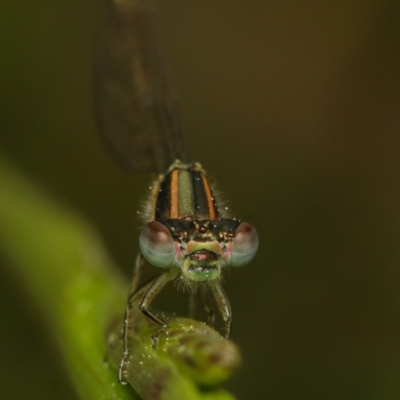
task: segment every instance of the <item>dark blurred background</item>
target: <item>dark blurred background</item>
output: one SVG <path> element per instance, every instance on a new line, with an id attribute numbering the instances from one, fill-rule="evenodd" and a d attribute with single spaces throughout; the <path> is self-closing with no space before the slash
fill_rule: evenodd
<path id="1" fill-rule="evenodd" d="M 340 0 L 333 2 L 307 1 L 157 1 L 180 98 L 183 125 L 194 159 L 202 162 L 236 215 L 256 224 L 261 240 L 257 257 L 247 268 L 231 270 L 224 279 L 234 314 L 232 339 L 243 349 L 244 365 L 227 386 L 241 399 L 372 399 L 400 399 L 400 3 L 395 0 Z M 98 228 L 109 251 L 129 279 L 136 251 L 139 227 L 136 212 L 147 191 L 151 176 L 130 176 L 109 156 L 96 132 L 92 109 L 91 60 L 94 36 L 102 1 L 3 0 L 0 13 L 0 147 L 18 167 L 48 192 L 77 211 Z M 76 399 L 54 347 L 34 308 L 28 304 L 22 289 L 9 268 L 0 268 L 0 394 L 6 399 Z"/>

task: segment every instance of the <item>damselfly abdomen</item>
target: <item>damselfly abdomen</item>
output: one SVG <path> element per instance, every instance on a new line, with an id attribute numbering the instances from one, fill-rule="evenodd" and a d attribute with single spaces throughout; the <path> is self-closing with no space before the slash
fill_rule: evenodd
<path id="1" fill-rule="evenodd" d="M 214 318 L 213 306 L 209 295 L 213 296 L 225 323 L 225 338 L 230 335 L 231 313 L 229 302 L 221 285 L 221 274 L 225 267 L 246 265 L 255 255 L 258 245 L 258 236 L 253 226 L 246 222 L 229 218 L 219 209 L 214 193 L 200 164 L 188 162 L 181 137 L 175 102 L 164 68 L 151 11 L 145 0 L 109 0 L 109 19 L 98 54 L 95 80 L 97 108 L 100 130 L 115 152 L 127 167 L 134 171 L 153 171 L 161 173 L 154 184 L 145 214 L 145 225 L 139 237 L 140 252 L 137 258 L 132 292 L 129 297 L 125 315 L 124 332 L 124 354 L 120 368 L 120 381 L 124 383 L 126 361 L 129 356 L 129 315 L 133 306 L 137 306 L 149 319 L 162 326 L 168 322 L 150 310 L 151 303 L 163 287 L 172 280 L 179 279 L 188 287 L 200 291 L 208 317 L 208 322 L 212 325 Z M 138 286 L 139 272 L 144 260 L 164 271 L 142 286 Z"/>

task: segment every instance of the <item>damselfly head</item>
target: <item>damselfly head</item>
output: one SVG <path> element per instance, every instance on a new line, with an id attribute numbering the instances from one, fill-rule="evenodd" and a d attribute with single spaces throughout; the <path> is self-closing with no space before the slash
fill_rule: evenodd
<path id="1" fill-rule="evenodd" d="M 256 230 L 250 223 L 233 220 L 226 220 L 222 219 L 215 221 L 179 221 L 168 220 L 165 224 L 159 221 L 153 221 L 145 225 L 141 232 L 139 242 L 141 251 L 145 259 L 151 264 L 157 267 L 164 268 L 177 267 L 181 269 L 183 277 L 190 281 L 203 282 L 215 280 L 220 278 L 222 268 L 228 266 L 239 267 L 248 264 L 256 253 L 258 246 L 258 236 Z"/>

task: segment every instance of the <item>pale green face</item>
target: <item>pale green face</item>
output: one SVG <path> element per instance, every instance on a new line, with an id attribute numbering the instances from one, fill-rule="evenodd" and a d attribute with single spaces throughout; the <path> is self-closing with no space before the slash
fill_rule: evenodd
<path id="1" fill-rule="evenodd" d="M 213 281 L 219 278 L 221 273 L 221 257 L 224 251 L 223 249 L 224 245 L 216 240 L 202 242 L 190 241 L 180 246 L 183 257 L 183 261 L 181 265 L 182 275 L 190 281 L 201 282 Z"/>
<path id="2" fill-rule="evenodd" d="M 168 268 L 177 267 L 181 269 L 183 277 L 189 281 L 200 282 L 204 282 L 216 280 L 220 277 L 222 268 L 228 266 L 240 267 L 246 265 L 254 256 L 258 247 L 258 236 L 253 226 L 245 222 L 240 223 L 232 238 L 211 238 L 207 240 L 180 240 L 174 239 L 169 229 L 163 223 L 156 221 L 152 221 L 143 228 L 140 237 L 140 245 L 141 251 L 146 260 L 153 265 L 162 268 Z"/>

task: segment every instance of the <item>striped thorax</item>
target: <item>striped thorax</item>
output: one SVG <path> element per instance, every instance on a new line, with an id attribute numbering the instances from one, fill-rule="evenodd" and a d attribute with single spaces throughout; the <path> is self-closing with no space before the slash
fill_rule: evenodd
<path id="1" fill-rule="evenodd" d="M 190 282 L 206 282 L 215 280 L 220 277 L 222 269 L 227 266 L 241 266 L 246 264 L 253 258 L 258 246 L 258 237 L 254 228 L 249 224 L 236 219 L 223 218 L 218 207 L 216 200 L 205 173 L 200 164 L 185 164 L 177 160 L 171 166 L 165 175 L 161 175 L 154 185 L 150 209 L 152 210 L 150 220 L 143 229 L 140 236 L 140 246 L 143 256 L 152 264 L 158 267 L 167 268 L 178 267 L 181 271 L 182 277 Z"/>

